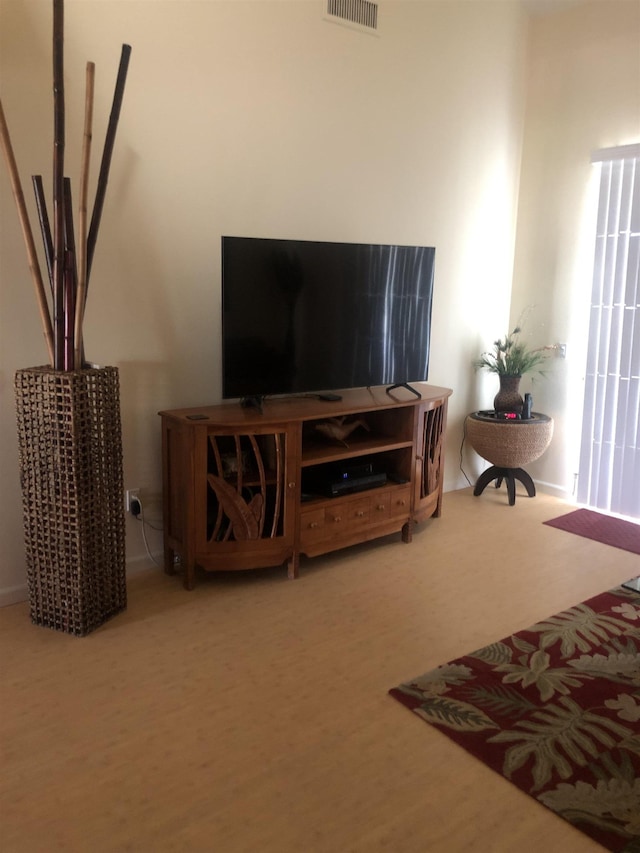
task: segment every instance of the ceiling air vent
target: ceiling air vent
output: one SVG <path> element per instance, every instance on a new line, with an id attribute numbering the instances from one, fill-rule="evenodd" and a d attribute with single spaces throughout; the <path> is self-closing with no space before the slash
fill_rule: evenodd
<path id="1" fill-rule="evenodd" d="M 327 13 L 331 20 L 350 23 L 364 28 L 369 32 L 377 30 L 378 21 L 377 23 L 378 4 L 369 0 L 327 0 Z"/>

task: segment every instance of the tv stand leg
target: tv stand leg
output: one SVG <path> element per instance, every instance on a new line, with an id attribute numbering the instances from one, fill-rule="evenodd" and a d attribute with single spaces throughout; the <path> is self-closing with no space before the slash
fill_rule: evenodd
<path id="1" fill-rule="evenodd" d="M 263 412 L 263 406 L 264 396 L 260 395 L 255 395 L 242 398 L 240 402 L 241 407 L 252 409 L 256 409 L 261 415 Z"/>
<path id="2" fill-rule="evenodd" d="M 165 546 L 164 551 L 164 572 L 168 575 L 173 575 L 176 573 L 175 564 L 175 553 L 173 549 L 169 546 Z"/>
<path id="3" fill-rule="evenodd" d="M 195 588 L 196 572 L 195 562 L 193 554 L 190 548 L 186 548 L 182 553 L 181 558 L 183 573 L 183 583 L 184 589 L 190 591 Z"/>
<path id="4" fill-rule="evenodd" d="M 299 575 L 299 554 L 293 554 L 286 562 L 288 578 L 291 579 L 297 579 Z"/>
<path id="5" fill-rule="evenodd" d="M 410 384 L 406 383 L 398 383 L 391 386 L 387 387 L 386 392 L 388 394 L 395 390 L 399 388 L 405 388 L 417 397 L 417 398 L 422 399 L 422 395 L 414 388 Z"/>
<path id="6" fill-rule="evenodd" d="M 402 533 L 402 541 L 408 544 L 412 542 L 413 528 L 413 523 L 410 521 L 403 525 L 401 533 Z"/>

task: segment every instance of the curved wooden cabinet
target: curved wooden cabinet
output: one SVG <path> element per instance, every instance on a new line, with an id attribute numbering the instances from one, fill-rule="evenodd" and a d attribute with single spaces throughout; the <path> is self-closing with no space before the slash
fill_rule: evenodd
<path id="1" fill-rule="evenodd" d="M 178 561 L 183 567 L 185 588 L 194 588 L 196 566 L 208 571 L 239 570 L 287 564 L 289 577 L 297 577 L 301 553 L 311 557 L 401 530 L 404 541 L 410 542 L 413 523 L 441 513 L 443 474 L 443 445 L 449 389 L 417 383 L 420 399 L 403 387 L 388 394 L 383 387 L 342 391 L 340 401 L 330 402 L 311 396 L 268 399 L 262 411 L 242 408 L 238 403 L 161 412 L 162 428 L 165 571 L 172 574 Z"/>

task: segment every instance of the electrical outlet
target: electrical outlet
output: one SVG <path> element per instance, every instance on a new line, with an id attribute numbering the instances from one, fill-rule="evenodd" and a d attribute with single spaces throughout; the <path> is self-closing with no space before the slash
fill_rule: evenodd
<path id="1" fill-rule="evenodd" d="M 566 358 L 567 344 L 565 343 L 558 343 L 556 346 L 556 357 L 564 359 Z"/>
<path id="2" fill-rule="evenodd" d="M 140 501 L 139 494 L 139 487 L 134 489 L 130 489 L 125 491 L 125 508 L 127 513 L 131 512 L 132 505 L 132 501 Z"/>

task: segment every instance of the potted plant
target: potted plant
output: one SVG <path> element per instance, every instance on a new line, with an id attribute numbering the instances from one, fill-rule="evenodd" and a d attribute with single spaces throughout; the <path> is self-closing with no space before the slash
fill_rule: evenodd
<path id="1" fill-rule="evenodd" d="M 547 346 L 532 349 L 519 338 L 521 327 L 517 325 L 512 332 L 494 342 L 492 351 L 482 353 L 474 362 L 475 369 L 484 369 L 497 374 L 500 382 L 500 388 L 494 399 L 494 408 L 496 412 L 514 411 L 520 415 L 523 405 L 523 400 L 519 392 L 519 386 L 522 376 L 527 373 L 537 373 L 544 375 L 543 367 L 553 346 Z"/>

